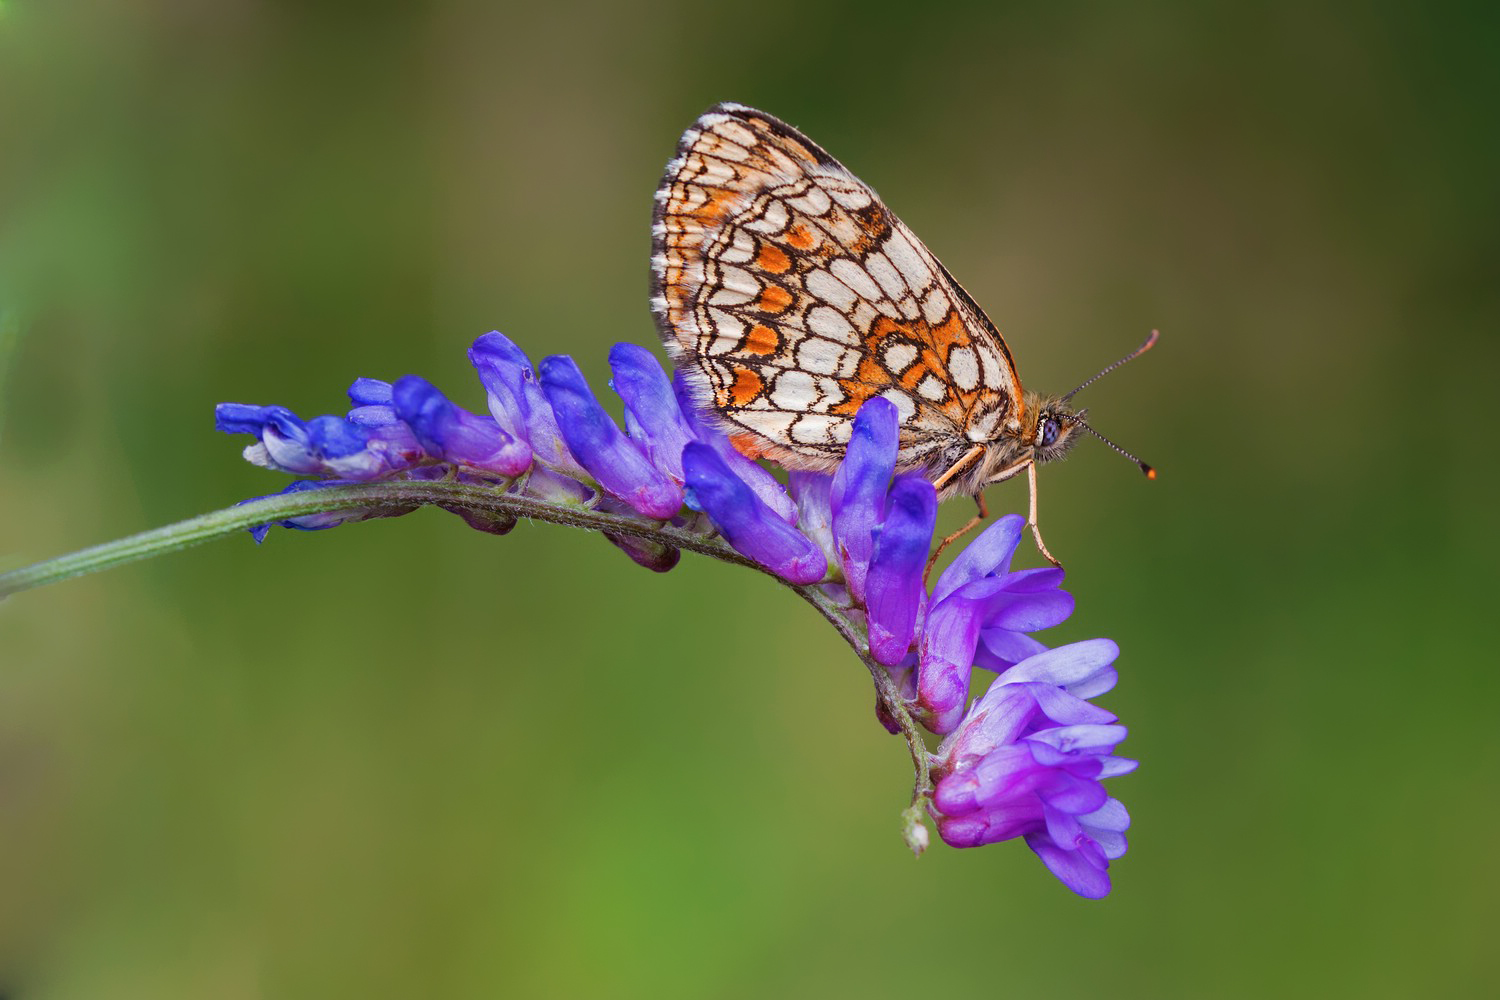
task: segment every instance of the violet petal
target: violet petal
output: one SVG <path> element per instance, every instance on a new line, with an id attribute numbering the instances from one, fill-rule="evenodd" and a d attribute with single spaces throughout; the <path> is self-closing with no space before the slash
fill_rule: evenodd
<path id="1" fill-rule="evenodd" d="M 817 545 L 783 520 L 744 483 L 735 476 L 719 454 L 709 445 L 696 442 L 685 447 L 682 457 L 687 487 L 695 506 L 708 514 L 730 545 L 747 557 L 794 584 L 811 584 L 823 579 L 827 573 L 827 559 Z"/>
<path id="2" fill-rule="evenodd" d="M 1076 850 L 1064 850 L 1043 833 L 1027 834 L 1026 840 L 1028 845 L 1059 880 L 1072 891 L 1085 898 L 1098 899 L 1109 895 L 1111 884 L 1107 872 L 1091 864 L 1086 855 Z"/>
<path id="3" fill-rule="evenodd" d="M 918 619 L 925 597 L 923 572 L 931 543 L 937 508 L 936 493 L 930 482 L 918 475 L 907 475 L 896 478 L 886 501 L 885 517 L 874 545 L 866 583 L 866 602 L 871 656 L 886 666 L 895 666 L 904 658 L 915 637 Z"/>
<path id="4" fill-rule="evenodd" d="M 966 583 L 989 576 L 1005 574 L 1021 537 L 1026 520 L 1018 515 L 1006 515 L 990 525 L 965 547 L 940 576 L 933 590 L 932 601 L 941 600 Z"/>
<path id="5" fill-rule="evenodd" d="M 652 465 L 638 446 L 621 432 L 590 390 L 581 372 L 571 358 L 562 354 L 544 358 L 539 367 L 539 380 L 556 416 L 569 451 L 603 488 L 645 516 L 664 520 L 672 517 L 683 507 L 682 489 L 664 473 Z"/>
<path id="6" fill-rule="evenodd" d="M 1118 645 L 1108 638 L 1096 638 L 1071 643 L 1030 657 L 1009 670 L 1002 677 L 1007 683 L 1014 683 L 1035 681 L 1073 690 L 1075 686 L 1086 684 L 1100 674 L 1109 671 L 1119 654 Z"/>
<path id="7" fill-rule="evenodd" d="M 875 397 L 863 404 L 855 418 L 845 456 L 833 477 L 830 500 L 834 535 L 839 547 L 844 575 L 851 592 L 857 600 L 864 600 L 866 576 L 875 545 L 875 532 L 884 519 L 886 498 L 894 472 L 899 443 L 899 415 L 894 404 L 882 397 Z"/>
<path id="8" fill-rule="evenodd" d="M 454 404 L 428 381 L 417 376 L 403 376 L 392 385 L 392 401 L 396 413 L 410 428 L 426 449 L 436 456 L 463 466 L 508 478 L 519 475 L 531 466 L 532 454 L 527 444 L 504 431 L 493 418 L 476 415 Z"/>
<path id="9" fill-rule="evenodd" d="M 506 432 L 526 442 L 533 451 L 537 461 L 566 475 L 585 479 L 587 474 L 568 449 L 552 407 L 538 381 L 529 358 L 512 342 L 495 330 L 478 338 L 467 352 L 486 390 L 491 414 Z"/>
<path id="10" fill-rule="evenodd" d="M 653 354 L 644 348 L 628 343 L 618 343 L 610 350 L 609 361 L 613 375 L 612 386 L 624 402 L 626 427 L 630 437 L 641 445 L 652 463 L 678 481 L 682 481 L 681 451 L 694 437 L 692 429 L 682 414 L 670 381 Z"/>

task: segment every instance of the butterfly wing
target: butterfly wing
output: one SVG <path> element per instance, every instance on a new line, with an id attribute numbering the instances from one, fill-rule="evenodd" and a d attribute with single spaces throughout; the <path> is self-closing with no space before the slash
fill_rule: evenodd
<path id="1" fill-rule="evenodd" d="M 790 468 L 829 469 L 842 458 L 859 405 L 878 394 L 891 399 L 902 416 L 900 467 L 941 470 L 966 449 L 1019 427 L 1022 394 L 1014 362 L 999 332 L 952 276 L 866 185 L 800 132 L 765 113 L 733 103 L 710 108 L 683 136 L 656 195 L 652 305 L 664 344 L 703 410 L 718 417 L 743 451 L 768 456 Z"/>

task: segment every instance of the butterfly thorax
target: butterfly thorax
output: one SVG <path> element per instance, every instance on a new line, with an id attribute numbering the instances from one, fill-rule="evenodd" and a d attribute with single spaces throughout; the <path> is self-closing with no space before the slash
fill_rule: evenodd
<path id="1" fill-rule="evenodd" d="M 1074 433 L 1084 415 L 1083 411 L 1075 411 L 1062 397 L 1046 397 L 1026 391 L 1020 415 L 1002 424 L 993 438 L 976 443 L 983 450 L 974 458 L 976 442 L 958 440 L 923 463 L 922 470 L 935 481 L 943 480 L 944 473 L 963 463 L 961 470 L 945 480 L 940 491 L 940 498 L 979 494 L 988 485 L 1008 479 L 1030 466 L 1063 458 L 1076 439 Z"/>

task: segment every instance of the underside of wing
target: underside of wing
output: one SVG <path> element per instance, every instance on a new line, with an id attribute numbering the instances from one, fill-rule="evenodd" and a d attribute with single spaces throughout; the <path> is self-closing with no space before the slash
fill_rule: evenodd
<path id="1" fill-rule="evenodd" d="M 706 112 L 685 134 L 658 190 L 654 237 L 652 304 L 664 343 L 706 413 L 717 416 L 743 450 L 768 456 L 791 468 L 829 469 L 842 457 L 859 405 L 878 394 L 892 400 L 902 417 L 901 468 L 940 467 L 971 444 L 995 439 L 1020 419 L 1021 389 L 1013 361 L 999 333 L 941 264 L 862 182 L 799 132 L 767 114 L 726 103 Z"/>

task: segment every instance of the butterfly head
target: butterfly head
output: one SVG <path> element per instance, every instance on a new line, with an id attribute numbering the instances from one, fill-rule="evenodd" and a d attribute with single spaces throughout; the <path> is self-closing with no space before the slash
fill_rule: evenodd
<path id="1" fill-rule="evenodd" d="M 1031 426 L 1027 437 L 1033 461 L 1040 463 L 1062 459 L 1076 441 L 1076 432 L 1084 423 L 1087 410 L 1074 410 L 1062 397 L 1040 398 L 1033 396 L 1028 402 L 1027 410 L 1028 416 L 1035 414 L 1035 424 Z"/>
<path id="2" fill-rule="evenodd" d="M 1027 391 L 1018 419 L 1008 421 L 993 438 L 975 444 L 965 443 L 938 456 L 932 468 L 941 499 L 956 495 L 977 495 L 989 485 L 1009 479 L 1033 465 L 1063 458 L 1076 441 L 1078 428 L 1087 428 L 1083 421 L 1086 411 L 1073 409 L 1065 397 L 1043 397 Z"/>
<path id="3" fill-rule="evenodd" d="M 1008 479 L 1029 467 L 1063 458 L 1077 440 L 1081 431 L 1098 438 L 1112 449 L 1136 462 L 1148 478 L 1156 478 L 1155 470 L 1105 437 L 1086 422 L 1087 409 L 1073 409 L 1068 396 L 1046 397 L 1028 392 L 1024 398 L 1023 418 L 1011 424 L 999 438 L 957 459 L 953 466 L 955 474 L 939 477 L 941 499 L 959 493 L 972 495 L 982 491 L 988 485 Z M 978 458 L 969 465 L 964 460 L 971 457 Z"/>

